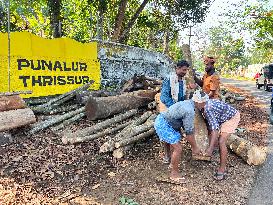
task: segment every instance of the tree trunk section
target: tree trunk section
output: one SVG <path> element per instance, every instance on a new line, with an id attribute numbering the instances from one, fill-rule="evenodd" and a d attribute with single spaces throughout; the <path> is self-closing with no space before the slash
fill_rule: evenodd
<path id="1" fill-rule="evenodd" d="M 250 165 L 260 165 L 264 163 L 267 155 L 266 148 L 262 147 L 259 147 L 253 144 L 249 141 L 232 134 L 228 139 L 227 142 L 227 146 L 235 153 L 239 156 Z"/>
<path id="2" fill-rule="evenodd" d="M 98 131 L 108 127 L 113 124 L 115 124 L 129 118 L 137 113 L 137 111 L 138 110 L 134 109 L 121 114 L 120 114 L 110 119 L 108 119 L 102 122 L 98 123 L 93 126 L 78 130 L 76 132 L 72 133 L 66 133 L 62 138 L 63 143 L 71 141 L 70 140 L 70 138 L 82 138 L 86 136 L 90 135 Z"/>
<path id="3" fill-rule="evenodd" d="M 76 96 L 76 93 L 80 92 L 80 91 L 88 89 L 90 86 L 90 85 L 94 83 L 94 81 L 93 80 L 88 83 L 81 86 L 73 90 L 63 94 L 57 97 L 52 99 L 46 103 L 33 108 L 33 111 L 38 113 L 41 112 L 48 112 L 53 109 L 57 107 L 61 104 L 62 104 L 67 101 L 71 99 L 75 96 Z"/>
<path id="4" fill-rule="evenodd" d="M 127 93 L 121 95 L 115 96 L 104 97 L 98 98 L 94 98 L 90 97 L 87 102 L 85 108 L 86 106 L 86 113 L 89 120 L 93 120 L 106 118 L 110 116 L 127 110 L 134 109 L 145 106 L 152 102 L 156 93 L 155 91 L 148 91 L 147 89 L 147 91 Z"/>
<path id="5" fill-rule="evenodd" d="M 113 128 L 108 128 L 102 131 L 92 135 L 83 136 L 79 137 L 80 136 L 73 135 L 73 137 L 68 137 L 70 138 L 64 137 L 62 138 L 62 142 L 65 144 L 74 144 L 79 143 L 96 139 L 100 137 L 107 136 L 105 135 L 111 134 L 119 130 L 124 128 L 130 124 L 131 123 L 130 121 L 123 124 L 117 126 Z"/>
<path id="6" fill-rule="evenodd" d="M 169 30 L 165 31 L 164 40 L 163 49 L 163 53 L 167 55 L 169 54 L 169 31 L 167 31 Z"/>
<path id="7" fill-rule="evenodd" d="M 121 43 L 124 43 L 127 38 L 128 38 L 130 31 L 130 30 L 135 23 L 135 22 L 145 7 L 146 5 L 149 1 L 150 0 L 143 0 L 142 4 L 140 6 L 137 10 L 136 12 L 130 20 L 126 27 L 122 33 L 119 39 L 120 44 Z"/>
<path id="8" fill-rule="evenodd" d="M 30 108 L 26 108 L 24 109 L 10 110 L 8 111 L 0 112 L 0 131 L 11 130 L 11 129 L 27 125 L 37 122 L 35 116 L 33 112 Z"/>
<path id="9" fill-rule="evenodd" d="M 36 123 L 28 133 L 31 134 L 37 133 L 39 131 L 44 130 L 44 129 L 56 124 L 57 124 L 74 116 L 80 113 L 84 112 L 85 108 L 83 107 L 78 109 L 74 111 L 72 111 L 70 112 L 65 114 L 58 117 L 53 118 L 49 120 L 44 121 Z"/>
<path id="10" fill-rule="evenodd" d="M 120 3 L 118 13 L 116 18 L 115 25 L 114 33 L 112 39 L 112 41 L 116 42 L 118 39 L 120 35 L 122 26 L 124 19 L 126 8 L 126 7 L 128 0 L 121 0 Z"/>
<path id="11" fill-rule="evenodd" d="M 124 139 L 120 141 L 115 143 L 115 147 L 118 148 L 134 143 L 148 137 L 152 136 L 155 132 L 154 128 L 151 128 L 151 129 L 147 131 L 142 133 L 135 136 L 132 136 L 128 135 L 127 138 Z"/>
<path id="12" fill-rule="evenodd" d="M 5 111 L 10 110 L 21 109 L 26 108 L 26 105 L 23 99 L 18 95 L 12 95 L 8 96 L 0 96 L 0 111 Z"/>

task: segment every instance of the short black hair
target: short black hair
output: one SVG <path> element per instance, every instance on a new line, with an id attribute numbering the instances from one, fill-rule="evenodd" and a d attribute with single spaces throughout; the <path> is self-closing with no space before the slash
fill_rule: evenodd
<path id="1" fill-rule="evenodd" d="M 176 67 L 184 67 L 182 66 L 190 67 L 189 63 L 185 60 L 180 60 L 182 61 L 178 61 L 176 65 Z"/>

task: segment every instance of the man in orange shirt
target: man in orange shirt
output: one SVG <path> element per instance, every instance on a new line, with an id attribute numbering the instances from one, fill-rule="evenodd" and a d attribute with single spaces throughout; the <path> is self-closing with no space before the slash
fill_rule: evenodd
<path id="1" fill-rule="evenodd" d="M 214 65 L 215 63 L 215 59 L 212 57 L 206 57 L 204 58 L 205 70 L 206 72 L 202 79 L 203 80 L 199 79 L 194 75 L 194 79 L 197 84 L 201 87 L 202 87 L 203 91 L 208 95 L 210 99 L 219 99 L 220 97 L 220 78 L 218 74 L 216 73 Z"/>

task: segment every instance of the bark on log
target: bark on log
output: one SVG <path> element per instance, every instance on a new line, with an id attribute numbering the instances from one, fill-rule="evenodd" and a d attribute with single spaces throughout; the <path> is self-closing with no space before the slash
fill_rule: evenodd
<path id="1" fill-rule="evenodd" d="M 120 141 L 115 143 L 115 147 L 118 148 L 134 143 L 147 137 L 149 137 L 155 133 L 155 132 L 154 128 L 151 128 L 151 129 L 147 131 L 142 133 L 135 136 L 126 136 L 128 137 Z"/>
<path id="2" fill-rule="evenodd" d="M 120 159 L 124 157 L 129 151 L 132 147 L 131 143 L 130 145 L 129 145 L 122 147 L 119 148 L 114 150 L 113 153 L 113 157 L 117 159 Z"/>
<path id="3" fill-rule="evenodd" d="M 92 134 L 98 131 L 110 126 L 110 125 L 115 124 L 129 118 L 137 113 L 137 111 L 138 110 L 134 109 L 121 114 L 120 114 L 112 118 L 96 124 L 94 126 L 88 127 L 84 129 L 78 130 L 75 132 L 74 133 L 68 132 L 62 137 L 62 141 L 64 142 L 68 142 L 70 138 L 78 138 L 87 136 Z"/>
<path id="4" fill-rule="evenodd" d="M 63 144 L 74 144 L 87 141 L 93 140 L 103 136 L 105 136 L 109 134 L 113 133 L 124 128 L 130 124 L 131 123 L 130 121 L 123 124 L 117 126 L 113 128 L 108 128 L 98 133 L 91 135 L 80 137 L 77 136 L 68 138 L 64 137 L 62 139 Z"/>
<path id="5" fill-rule="evenodd" d="M 99 119 L 106 118 L 114 114 L 115 114 L 119 113 L 123 111 L 137 108 L 148 105 L 149 102 L 153 101 L 154 97 L 156 93 L 155 91 L 145 90 L 147 91 L 138 91 L 130 93 L 122 94 L 122 95 L 106 97 L 96 98 L 89 98 L 86 105 L 86 113 L 89 120 L 94 120 Z"/>
<path id="6" fill-rule="evenodd" d="M 253 144 L 249 141 L 232 134 L 228 139 L 227 142 L 227 146 L 235 153 L 239 156 L 250 165 L 260 165 L 264 163 L 266 159 L 267 153 L 266 148 L 262 147 L 259 147 Z"/>
<path id="7" fill-rule="evenodd" d="M 56 107 L 52 110 L 47 110 L 42 113 L 46 114 L 56 114 L 70 111 L 75 110 L 81 107 L 80 105 L 76 104 L 73 105 L 61 106 Z"/>
<path id="8" fill-rule="evenodd" d="M 66 101 L 72 98 L 76 95 L 76 93 L 81 91 L 84 90 L 88 89 L 90 86 L 90 85 L 94 83 L 94 81 L 90 81 L 90 82 L 71 91 L 63 94 L 55 98 L 54 98 L 48 102 L 44 104 L 38 106 L 34 109 L 32 109 L 36 112 L 43 112 L 47 110 L 52 110 L 52 108 L 56 107 Z"/>
<path id="9" fill-rule="evenodd" d="M 83 91 L 76 93 L 76 99 L 79 104 L 84 105 L 87 103 L 89 97 L 105 97 L 119 95 L 119 93 L 117 92 L 112 92 L 101 90 L 95 91 L 83 90 Z"/>
<path id="10" fill-rule="evenodd" d="M 77 121 L 81 119 L 85 116 L 85 115 L 84 111 L 83 113 L 80 113 L 64 121 L 58 125 L 54 127 L 51 128 L 52 131 L 55 132 L 59 130 L 64 128 L 66 126 Z"/>
<path id="11" fill-rule="evenodd" d="M 9 110 L 22 109 L 26 108 L 26 105 L 23 99 L 18 95 L 11 95 L 7 96 L 0 96 L 0 111 L 5 111 Z"/>
<path id="12" fill-rule="evenodd" d="M 152 128 L 154 124 L 154 119 L 156 115 L 151 115 L 145 123 L 138 126 L 134 125 L 133 123 L 127 127 L 121 132 L 112 139 L 111 139 L 103 144 L 100 148 L 100 151 L 98 152 L 103 153 L 113 151 L 115 148 L 115 142 L 117 142 L 121 140 L 127 136 L 134 136 L 144 132 Z"/>
<path id="13" fill-rule="evenodd" d="M 0 91 L 0 96 L 9 96 L 23 94 L 32 94 L 32 91 L 16 91 L 14 92 L 7 92 L 1 93 Z"/>
<path id="14" fill-rule="evenodd" d="M 195 131 L 194 134 L 197 146 L 198 146 L 204 153 L 207 148 L 209 144 L 208 139 L 208 133 L 207 126 L 203 117 L 201 113 L 198 109 L 195 109 L 195 114 L 194 127 Z"/>
<path id="15" fill-rule="evenodd" d="M 83 107 L 78 109 L 74 111 L 72 111 L 70 112 L 55 118 L 48 120 L 40 122 L 37 123 L 33 125 L 32 129 L 27 133 L 32 134 L 33 134 L 37 132 L 42 130 L 51 126 L 59 123 L 76 115 L 85 111 L 85 108 Z"/>
<path id="16" fill-rule="evenodd" d="M 30 108 L 26 108 L 24 109 L 10 110 L 8 111 L 0 112 L 0 131 L 11 130 L 11 129 L 27 125 L 37 122 L 35 116 L 33 112 Z"/>

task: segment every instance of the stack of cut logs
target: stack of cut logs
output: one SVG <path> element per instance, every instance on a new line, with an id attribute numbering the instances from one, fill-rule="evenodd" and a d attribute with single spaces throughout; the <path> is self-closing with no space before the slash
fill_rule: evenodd
<path id="1" fill-rule="evenodd" d="M 19 96 L 20 92 L 14 93 L 11 92 L 7 93 L 0 93 L 0 132 L 6 131 L 23 126 L 31 124 L 35 122 L 36 122 L 36 118 L 33 112 L 30 108 L 28 108 L 23 99 Z"/>
<path id="2" fill-rule="evenodd" d="M 160 89 L 161 81 L 143 76 L 136 76 L 135 74 L 134 78 L 126 82 L 121 90 L 117 92 L 101 91 L 93 91 L 87 90 L 93 81 L 67 93 L 54 97 L 31 99 L 26 100 L 29 107 L 27 107 L 24 101 L 17 95 L 4 95 L 0 96 L 0 131 L 9 130 L 17 127 L 31 124 L 27 134 L 31 135 L 48 128 L 56 134 L 61 136 L 63 144 L 70 144 L 79 143 L 104 137 L 106 141 L 100 148 L 100 153 L 113 152 L 113 156 L 120 159 L 131 148 L 134 143 L 143 139 L 154 135 L 155 131 L 153 127 L 156 114 L 164 108 L 158 108 L 159 95 L 156 95 Z M 228 142 L 230 149 L 243 158 L 247 163 L 258 165 L 264 162 L 266 155 L 265 150 L 254 145 L 247 141 L 232 134 Z M 67 126 L 78 121 L 86 116 L 91 121 L 101 120 L 92 126 L 77 130 L 73 132 L 67 129 Z M 235 100 L 243 100 L 243 96 L 237 96 L 225 90 L 221 93 L 229 103 L 232 96 Z M 197 137 L 197 141 L 206 146 L 207 136 L 201 136 Z M 196 126 L 196 133 L 203 133 L 204 127 Z M 195 125 L 200 117 L 197 112 Z M 37 114 L 38 122 L 34 123 L 36 119 L 33 113 Z M 241 99 L 235 99 L 235 97 L 239 97 Z"/>

